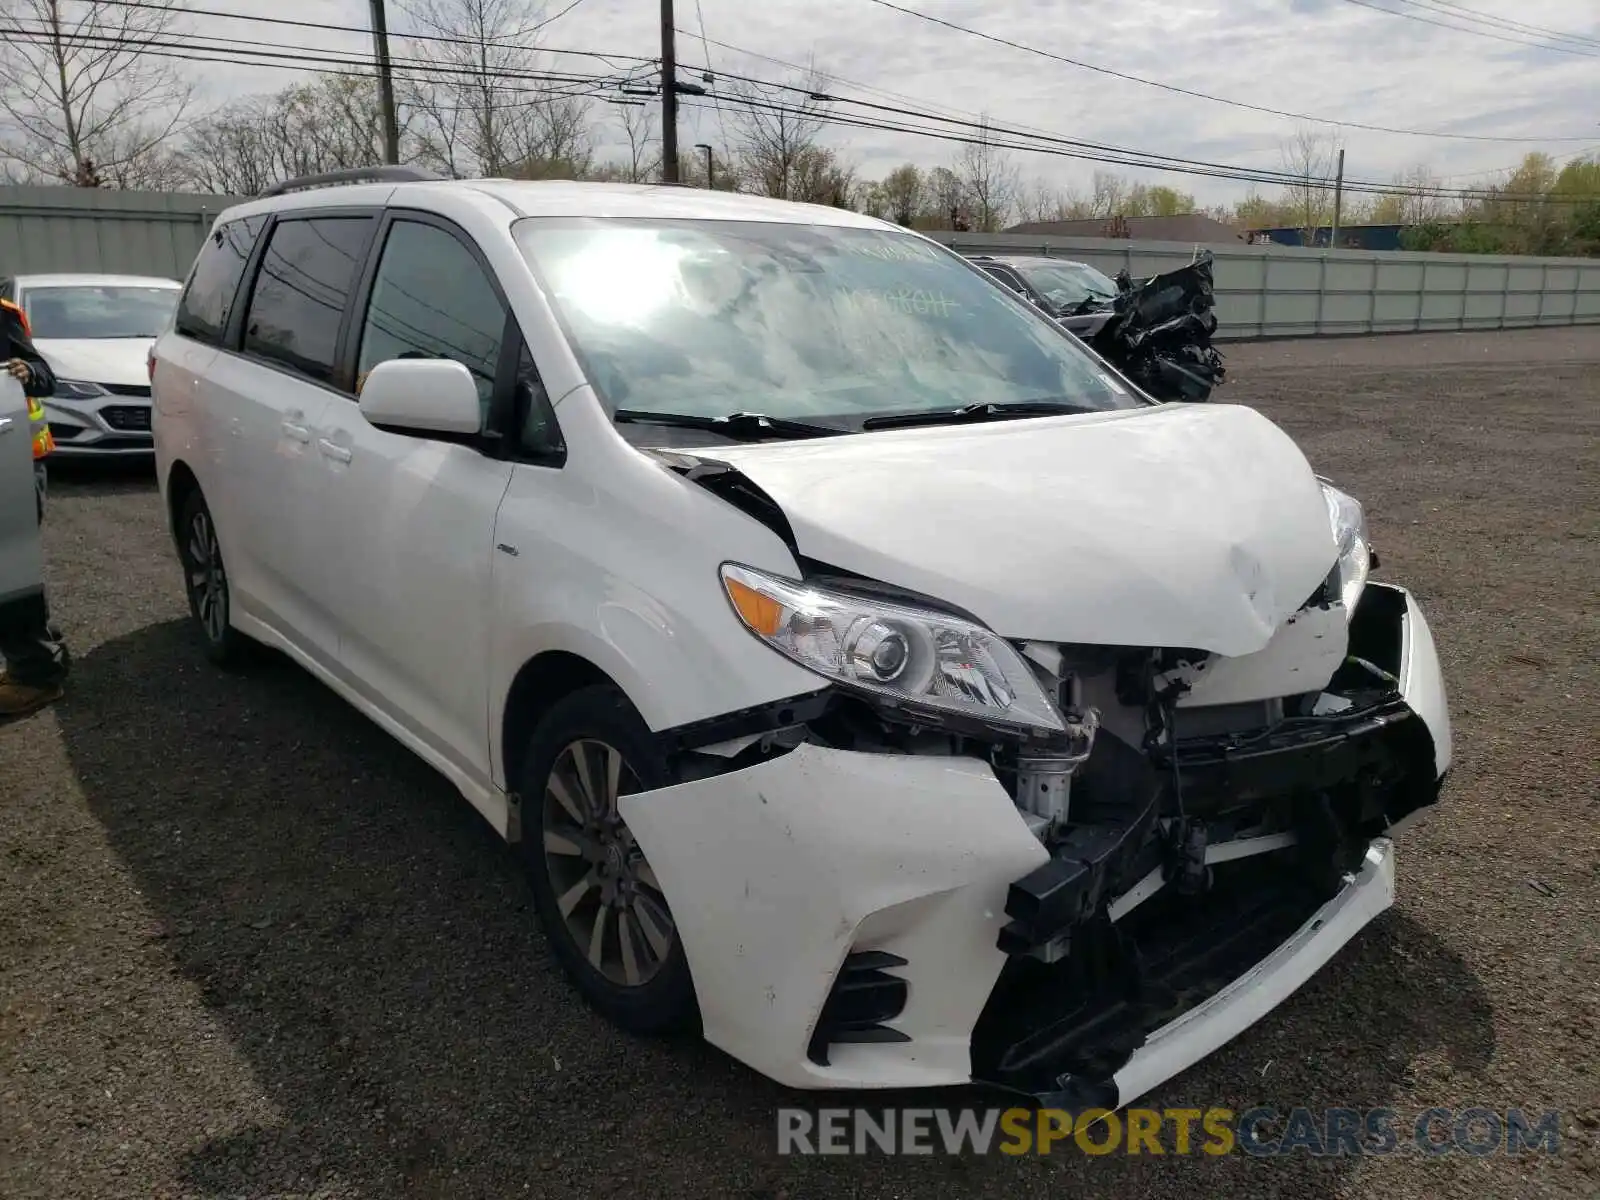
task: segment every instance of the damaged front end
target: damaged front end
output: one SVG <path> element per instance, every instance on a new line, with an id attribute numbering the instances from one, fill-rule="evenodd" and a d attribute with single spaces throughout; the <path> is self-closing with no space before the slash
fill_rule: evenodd
<path id="1" fill-rule="evenodd" d="M 1002 639 L 976 619 L 896 587 L 804 558 L 778 506 L 740 472 L 679 459 L 674 465 L 768 524 L 795 550 L 803 582 L 724 566 L 727 595 L 750 634 L 826 679 L 817 693 L 664 733 L 682 783 L 621 800 L 622 814 L 655 865 L 683 936 L 709 1040 L 777 1080 L 800 1087 L 886 1087 L 982 1082 L 1067 1107 L 1123 1105 L 1231 1039 L 1298 987 L 1393 899 L 1392 835 L 1435 802 L 1451 759 L 1450 727 L 1432 634 L 1408 592 L 1366 579 L 1366 529 L 1327 491 L 1340 559 L 1323 584 L 1254 651 L 1228 656 L 1180 646 L 1127 646 Z"/>
<path id="2" fill-rule="evenodd" d="M 1135 283 L 1125 269 L 1117 275 L 1118 295 L 1107 301 L 1089 300 L 1061 318 L 1066 328 L 1080 333 L 1093 348 L 1153 397 L 1163 401 L 1205 401 L 1226 379 L 1225 363 L 1211 340 L 1219 326 L 1214 311 L 1213 254 L 1202 250 L 1189 265 Z"/>
<path id="3" fill-rule="evenodd" d="M 1348 624 L 1338 604 L 1314 603 L 1298 614 L 1282 641 L 1298 645 L 1299 655 L 1268 647 L 1282 678 L 1295 661 L 1325 661 L 1332 642 L 1336 669 L 1314 690 L 1213 705 L 1184 705 L 1195 686 L 1195 658 L 1171 649 L 1095 658 L 1072 687 L 1099 701 L 1108 715 L 1092 752 L 1071 778 L 1071 803 L 1044 830 L 1051 859 L 1010 886 L 999 943 L 1008 961 L 973 1033 L 973 1077 L 1068 1107 L 1123 1104 L 1155 1082 L 1138 1063 L 1168 1027 L 1190 1024 L 1203 1011 L 1212 1030 L 1229 1030 L 1174 1070 L 1207 1053 L 1287 995 L 1393 897 L 1389 836 L 1437 799 L 1449 752 L 1449 734 L 1427 629 L 1404 591 L 1369 583 Z M 1299 939 L 1312 943 L 1295 954 L 1297 970 L 1261 973 L 1261 966 Z M 1242 1003 L 1233 987 L 1247 977 L 1259 991 L 1229 1023 L 1227 1006 Z M 1025 759 L 1018 773 L 1019 804 L 1031 799 Z"/>

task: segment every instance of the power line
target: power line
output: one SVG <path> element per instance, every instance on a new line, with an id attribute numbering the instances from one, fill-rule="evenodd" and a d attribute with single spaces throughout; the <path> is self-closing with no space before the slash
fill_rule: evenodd
<path id="1" fill-rule="evenodd" d="M 951 137 L 928 127 L 831 117 L 830 124 L 897 132 L 976 144 L 990 143 L 1009 148 L 1135 167 L 1281 186 L 1304 185 L 1306 180 L 1289 172 L 1197 160 L 1051 135 L 840 96 L 826 96 L 827 100 L 855 105 L 892 116 L 930 120 L 978 131 L 982 137 Z M 617 77 L 560 73 L 506 72 L 505 77 L 561 84 L 565 87 L 522 88 L 496 83 L 497 93 L 593 97 L 621 82 Z M 286 62 L 332 74 L 371 78 L 370 66 L 363 61 L 272 49 L 263 51 L 230 47 L 234 54 L 250 55 L 250 65 L 282 65 Z M 217 47 L 172 42 L 180 48 L 212 53 L 188 54 L 161 48 L 151 39 L 88 38 L 102 42 L 121 42 L 150 54 L 217 62 L 240 62 L 215 53 Z M 1352 180 L 1351 190 L 1385 194 L 1420 195 L 1417 188 Z M 473 68 L 408 59 L 431 72 L 473 77 L 480 73 Z M 730 73 L 727 77 L 770 89 L 805 93 L 808 89 Z M 1493 193 L 1471 189 L 1440 190 L 1440 194 L 1458 198 L 1493 198 Z M 766 110 L 797 115 L 818 115 L 811 111 L 759 102 Z M 46 41 L 45 31 L 21 31 L 29 41 Z M 715 95 L 712 100 L 749 104 L 749 98 Z M 267 43 L 207 37 L 209 41 L 229 41 L 256 47 Z M 355 67 L 351 70 L 328 69 L 314 64 Z M 995 135 L 1027 141 L 994 142 Z M 283 60 L 263 63 L 261 59 Z"/>
<path id="2" fill-rule="evenodd" d="M 1454 173 L 1437 176 L 1440 180 L 1474 177 L 1480 178 L 1517 171 L 1524 163 L 1520 162 L 1499 167 Z M 1559 168 L 1581 160 L 1600 149 L 1600 142 L 1555 160 L 1554 166 Z"/>
<path id="3" fill-rule="evenodd" d="M 775 90 L 801 94 L 814 101 L 844 103 L 896 117 L 912 117 L 977 131 L 979 144 L 996 136 L 1029 139 L 1029 145 L 1009 147 L 1041 151 L 1040 143 L 1073 151 L 1065 156 L 1136 166 L 1288 186 L 1304 184 L 1304 175 L 1270 168 L 1257 168 L 1170 155 L 1032 131 L 1024 127 L 1011 127 L 988 120 L 945 116 L 936 112 L 881 104 L 846 96 L 815 92 L 803 85 L 776 83 L 728 72 L 725 77 Z M 1356 179 L 1350 186 L 1372 190 L 1389 190 L 1408 195 L 1418 194 L 1415 186 Z M 814 108 L 795 108 L 792 113 L 821 117 Z M 1463 194 L 1472 191 L 1488 196 L 1488 189 L 1455 189 Z M 931 133 L 924 125 L 908 131 Z"/>
<path id="4" fill-rule="evenodd" d="M 700 38 L 705 56 L 707 73 L 714 74 L 703 14 L 701 0 L 695 0 L 695 9 Z M 722 136 L 724 147 L 728 146 L 728 137 L 721 104 L 719 99 L 716 107 L 719 131 Z M 709 176 L 710 169 L 708 165 L 708 187 L 712 186 Z M 678 32 L 674 27 L 674 33 Z"/>
<path id="5" fill-rule="evenodd" d="M 1581 57 L 1600 58 L 1600 54 L 1592 50 L 1580 49 L 1558 45 L 1550 45 L 1456 24 L 1422 15 L 1383 7 L 1365 0 L 1346 0 L 1346 2 L 1384 14 L 1432 26 L 1519 46 L 1525 48 L 1564 53 Z M 1422 5 L 1415 5 L 1424 12 L 1441 12 Z M 1408 0 L 1395 0 L 1403 4 Z"/>
<path id="6" fill-rule="evenodd" d="M 1198 160 L 1075 139 L 852 98 L 811 93 L 808 88 L 734 74 L 728 77 L 766 89 L 807 93 L 819 100 L 860 106 L 881 117 L 848 117 L 778 104 L 752 96 L 710 94 L 718 107 L 724 99 L 756 109 L 812 117 L 831 125 L 896 132 L 966 144 L 978 144 L 1155 170 L 1284 186 L 1333 187 L 1332 182 L 1306 179 L 1288 172 Z M 75 41 L 194 61 L 283 66 L 290 62 L 303 69 L 366 79 L 373 78 L 367 60 L 334 57 L 335 52 L 310 53 L 273 48 L 264 51 L 246 48 L 273 44 L 200 35 L 207 41 L 234 43 L 223 47 L 199 45 L 192 41 L 159 41 L 154 38 L 81 35 Z M 560 86 L 537 88 L 494 84 L 497 93 L 593 97 L 624 82 L 616 76 L 546 72 L 501 72 L 501 77 L 539 81 Z M 1544 197 L 1514 197 L 1483 189 L 1426 189 L 1356 180 L 1347 184 L 1351 191 L 1405 195 L 1431 194 L 1458 199 L 1540 200 Z M 480 75 L 474 68 L 407 59 L 433 74 Z M 891 117 L 933 121 L 977 132 L 978 136 L 887 120 Z M 16 30 L 24 41 L 50 41 L 50 30 Z M 218 50 L 247 57 L 229 57 Z"/>
<path id="7" fill-rule="evenodd" d="M 1588 140 L 1593 135 L 1542 138 L 1426 131 L 1327 118 L 1230 99 L 1100 66 L 984 32 L 902 6 L 889 0 L 868 0 L 868 2 L 951 30 L 1078 68 L 1201 100 L 1284 118 L 1332 126 L 1398 135 L 1439 139 L 1517 143 Z"/>
<path id="8" fill-rule="evenodd" d="M 1423 0 L 1423 6 L 1435 10 L 1453 10 L 1464 19 L 1498 28 L 1513 29 L 1540 37 L 1571 42 L 1580 45 L 1600 47 L 1600 37 L 1568 33 L 1485 13 L 1480 10 L 1446 0 Z M 1401 0 L 1406 3 L 1413 3 L 1417 0 Z"/>
<path id="9" fill-rule="evenodd" d="M 730 95 L 726 100 L 758 110 L 812 119 L 827 125 L 909 134 L 959 144 L 978 145 L 1129 166 L 1135 166 L 1184 174 L 1330 191 L 1338 185 L 1332 180 L 1193 163 L 1151 162 L 1128 151 L 1121 155 L 1054 147 L 976 134 L 935 129 L 884 120 L 824 113 L 814 110 L 764 101 L 753 97 Z M 1398 184 L 1345 180 L 1343 186 L 1346 191 L 1377 195 L 1430 196 L 1467 201 L 1542 202 L 1561 204 L 1585 204 L 1590 199 L 1511 195 L 1480 189 L 1418 189 Z M 706 105 L 684 101 L 692 107 L 710 108 Z"/>
<path id="10" fill-rule="evenodd" d="M 179 14 L 329 32 L 370 36 L 370 29 L 365 27 L 278 17 L 251 15 L 185 5 L 180 8 L 150 0 L 94 0 L 97 4 L 115 8 L 159 10 Z M 499 35 L 482 38 L 473 38 L 437 33 L 406 32 L 402 33 L 391 31 L 391 36 L 398 40 L 476 47 L 485 45 L 500 46 L 512 35 Z M 543 54 L 589 57 L 604 60 L 624 60 L 636 62 L 655 62 L 653 58 L 635 55 L 571 48 L 538 46 L 526 48 Z M 574 0 L 564 10 L 524 31 L 518 31 L 518 36 L 544 28 L 575 8 L 582 0 Z M 65 38 L 70 44 L 79 34 Z"/>
<path id="11" fill-rule="evenodd" d="M 528 32 L 536 31 L 545 27 L 560 19 L 582 4 L 585 0 L 573 0 L 552 16 L 535 23 Z"/>
<path id="12" fill-rule="evenodd" d="M 145 37 L 137 38 L 76 34 L 70 43 L 94 50 L 116 50 L 186 61 L 284 69 L 289 67 L 314 73 L 366 79 L 375 79 L 369 59 L 337 57 L 336 52 L 308 53 L 303 51 L 249 48 L 271 44 L 238 39 L 227 39 L 197 35 L 211 42 L 224 42 L 224 46 L 200 45 L 192 41 L 159 41 Z M 616 76 L 563 73 L 496 72 L 500 78 L 557 84 L 565 87 L 531 88 L 497 83 L 492 86 L 497 93 L 533 95 L 542 98 L 595 95 L 597 87 L 611 87 L 618 81 Z M 472 68 L 412 59 L 394 59 L 396 66 L 412 65 L 418 72 L 473 77 L 482 74 Z M 10 26 L 7 35 L 24 43 L 54 45 L 54 31 Z"/>
<path id="13" fill-rule="evenodd" d="M 948 114 L 975 128 L 984 123 L 978 114 L 868 84 L 835 73 L 709 38 L 710 44 L 728 51 L 785 67 L 804 74 L 815 72 L 830 83 L 843 83 L 868 94 L 900 102 L 906 106 L 898 111 L 942 120 Z M 1056 131 L 1011 121 L 1010 128 L 1021 131 L 1025 136 L 1072 141 Z M 725 77 L 808 94 L 811 89 L 767 82 L 724 71 Z M 857 104 L 862 102 L 846 97 L 834 97 L 846 103 Z M 687 31 L 679 30 L 687 36 L 694 36 Z"/>

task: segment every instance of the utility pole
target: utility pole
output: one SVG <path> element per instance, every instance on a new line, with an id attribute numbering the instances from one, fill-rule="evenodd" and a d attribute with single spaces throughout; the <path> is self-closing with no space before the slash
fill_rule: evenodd
<path id="1" fill-rule="evenodd" d="M 1342 182 L 1344 171 L 1345 149 L 1341 146 L 1338 151 L 1334 195 L 1334 204 L 1330 235 L 1330 248 L 1337 248 L 1340 228 L 1340 222 L 1342 206 Z"/>
<path id="2" fill-rule="evenodd" d="M 385 144 L 385 161 L 393 166 L 399 164 L 399 138 L 391 62 L 389 53 L 384 0 L 370 0 L 372 26 L 376 61 L 378 72 Z"/>
<path id="3" fill-rule="evenodd" d="M 679 183 L 678 132 L 678 97 L 676 71 L 674 0 L 661 0 L 660 11 L 661 33 L 662 89 L 662 180 L 667 183 Z"/>

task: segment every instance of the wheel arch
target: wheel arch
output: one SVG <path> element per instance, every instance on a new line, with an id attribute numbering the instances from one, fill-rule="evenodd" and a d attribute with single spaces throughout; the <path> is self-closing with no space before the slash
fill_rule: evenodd
<path id="1" fill-rule="evenodd" d="M 197 476 L 184 460 L 178 459 L 171 464 L 167 474 L 166 489 L 167 520 L 169 531 L 175 542 L 179 538 L 178 523 L 183 506 L 191 495 L 201 490 Z"/>
<path id="2" fill-rule="evenodd" d="M 509 688 L 500 721 L 501 764 L 508 790 L 514 790 L 519 777 L 530 734 L 547 712 L 565 697 L 585 687 L 599 685 L 613 686 L 626 693 L 613 677 L 586 657 L 566 650 L 550 649 L 535 655 L 519 668 Z"/>

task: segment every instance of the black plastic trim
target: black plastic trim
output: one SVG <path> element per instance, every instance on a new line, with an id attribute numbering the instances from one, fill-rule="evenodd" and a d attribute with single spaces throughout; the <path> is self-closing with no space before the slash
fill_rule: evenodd
<path id="1" fill-rule="evenodd" d="M 317 187 L 341 184 L 371 183 L 432 182 L 442 181 L 443 177 L 418 167 L 399 165 L 382 165 L 366 167 L 351 168 L 287 179 L 259 193 L 257 198 L 268 198 Z"/>
<path id="2" fill-rule="evenodd" d="M 1169 888 L 1114 924 L 1102 914 L 1073 932 L 1072 953 L 1052 965 L 1027 956 L 1009 959 L 972 1033 L 973 1081 L 1029 1095 L 1040 1105 L 1078 1110 L 1091 1107 L 1115 1108 L 1119 1101 L 1114 1077 L 1152 1033 L 1211 998 L 1272 952 L 1336 892 L 1276 855 L 1219 864 L 1216 889 L 1200 902 Z"/>
<path id="3" fill-rule="evenodd" d="M 770 733 L 796 725 L 809 723 L 823 716 L 837 699 L 834 689 L 830 686 L 811 693 L 756 706 L 658 731 L 655 736 L 669 757 L 743 736 Z"/>
<path id="4" fill-rule="evenodd" d="M 808 1058 L 817 1065 L 828 1066 L 830 1047 L 837 1044 L 902 1043 L 912 1041 L 909 1035 L 883 1024 L 903 1013 L 908 996 L 907 981 L 887 972 L 907 965 L 907 959 L 885 951 L 875 950 L 848 954 L 838 973 L 819 1017 L 808 1047 Z"/>
<path id="5" fill-rule="evenodd" d="M 1135 864 L 1143 865 L 1143 852 L 1155 844 L 1148 840 L 1160 809 L 1161 791 L 1154 792 L 1143 808 L 1119 825 L 1082 825 L 1071 829 L 1053 851 L 1051 859 L 1009 887 L 1004 912 L 1011 919 L 998 936 L 997 947 L 1009 955 L 1020 955 L 1044 945 L 1094 917 L 1119 886 L 1136 875 Z"/>

